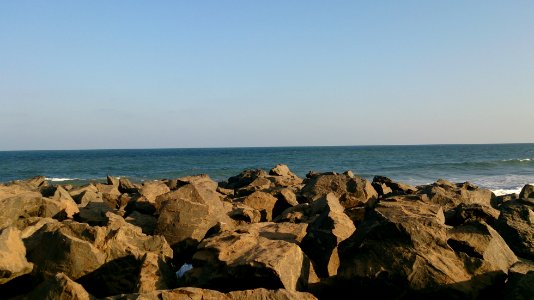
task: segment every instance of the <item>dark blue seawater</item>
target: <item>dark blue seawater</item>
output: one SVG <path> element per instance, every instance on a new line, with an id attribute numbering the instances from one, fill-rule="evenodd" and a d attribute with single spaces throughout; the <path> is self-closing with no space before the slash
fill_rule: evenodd
<path id="1" fill-rule="evenodd" d="M 178 177 L 188 175 L 206 173 L 216 180 L 223 180 L 240 172 L 245 169 L 260 168 L 268 170 L 278 163 L 285 163 L 298 175 L 303 176 L 309 171 L 339 171 L 352 170 L 356 174 L 370 179 L 375 175 L 382 175 L 411 184 L 426 184 L 442 178 L 457 182 L 470 181 L 489 189 L 517 189 L 525 184 L 534 182 L 534 144 L 499 144 L 495 145 L 433 145 L 397 146 L 298 147 L 244 148 L 176 149 L 102 150 L 42 151 L 8 151 L 0 152 L 0 183 L 39 175 L 43 175 L 56 182 L 71 183 L 83 183 L 93 180 L 103 180 L 108 174 L 128 177 L 136 181 Z"/>

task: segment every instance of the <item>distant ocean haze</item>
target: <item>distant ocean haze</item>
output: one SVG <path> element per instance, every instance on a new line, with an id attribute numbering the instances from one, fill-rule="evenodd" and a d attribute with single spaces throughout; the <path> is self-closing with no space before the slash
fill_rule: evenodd
<path id="1" fill-rule="evenodd" d="M 498 194 L 517 192 L 525 184 L 534 182 L 534 144 L 493 144 L 489 145 L 443 145 L 304 147 L 240 148 L 166 149 L 90 150 L 34 151 L 0 151 L 0 181 L 2 182 L 42 175 L 54 183 L 65 183 L 82 184 L 92 181 L 103 181 L 107 175 L 130 178 L 135 181 L 153 180 L 205 173 L 217 181 L 222 181 L 245 170 L 258 168 L 268 170 L 279 163 L 287 164 L 293 172 L 302 177 L 310 171 L 320 172 L 331 171 L 342 172 L 350 169 L 357 175 L 370 179 L 377 175 L 387 176 L 395 180 L 414 185 L 427 184 L 441 178 L 456 182 L 469 181 L 483 187 L 491 189 Z"/>

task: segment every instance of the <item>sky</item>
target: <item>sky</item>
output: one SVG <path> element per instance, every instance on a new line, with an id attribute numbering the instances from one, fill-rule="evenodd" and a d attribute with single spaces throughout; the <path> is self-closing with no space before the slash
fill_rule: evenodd
<path id="1" fill-rule="evenodd" d="M 0 1 L 0 150 L 220 147 L 269 146 L 420 144 L 534 142 L 534 1 L 385 1 L 219 1 Z"/>

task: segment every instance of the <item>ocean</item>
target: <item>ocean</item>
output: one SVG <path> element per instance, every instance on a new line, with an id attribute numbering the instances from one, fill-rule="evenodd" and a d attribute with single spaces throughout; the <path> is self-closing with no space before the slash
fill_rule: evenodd
<path id="1" fill-rule="evenodd" d="M 203 173 L 209 174 L 214 180 L 221 181 L 246 169 L 260 168 L 268 170 L 279 163 L 287 164 L 293 172 L 302 177 L 310 171 L 322 172 L 327 171 L 343 172 L 350 169 L 357 175 L 370 179 L 377 175 L 387 176 L 395 180 L 415 185 L 427 184 L 441 178 L 456 182 L 469 181 L 485 188 L 489 188 L 499 194 L 518 192 L 523 185 L 534 182 L 534 144 L 488 144 L 484 145 L 425 145 L 403 146 L 356 146 L 232 148 L 166 149 L 91 150 L 0 151 L 0 183 L 8 181 L 42 175 L 54 183 L 84 184 L 93 181 L 103 181 L 107 175 L 126 177 L 138 181 L 172 178 Z"/>

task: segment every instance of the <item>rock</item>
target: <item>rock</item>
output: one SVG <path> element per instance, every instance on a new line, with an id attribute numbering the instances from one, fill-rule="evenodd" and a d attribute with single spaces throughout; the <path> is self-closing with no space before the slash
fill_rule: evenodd
<path id="1" fill-rule="evenodd" d="M 241 203 L 234 203 L 232 209 L 229 213 L 228 216 L 239 224 L 243 223 L 256 223 L 261 221 L 262 213 L 261 215 L 260 211 L 249 206 Z"/>
<path id="2" fill-rule="evenodd" d="M 276 204 L 277 206 L 278 199 L 271 195 L 267 193 L 259 191 L 257 191 L 241 199 L 242 203 L 257 210 L 261 213 L 261 221 L 272 221 L 274 215 L 275 217 L 277 213 L 279 213 L 276 209 Z"/>
<path id="3" fill-rule="evenodd" d="M 139 187 L 131 182 L 129 179 L 125 178 L 120 178 L 118 182 L 118 190 L 122 193 L 137 193 L 139 189 Z"/>
<path id="4" fill-rule="evenodd" d="M 268 178 L 277 186 L 284 187 L 299 185 L 302 183 L 302 179 L 295 174 L 291 172 L 287 166 L 288 165 L 278 164 L 274 168 L 270 170 Z"/>
<path id="5" fill-rule="evenodd" d="M 13 181 L 12 185 L 17 185 L 22 187 L 28 190 L 36 190 L 42 187 L 48 186 L 48 182 L 44 176 L 36 176 L 28 179 L 20 180 Z"/>
<path id="6" fill-rule="evenodd" d="M 69 193 L 60 186 L 57 186 L 55 191 L 52 197 L 48 198 L 43 198 L 43 206 L 40 215 L 44 217 L 50 217 L 57 218 L 61 220 L 67 218 L 73 218 L 74 214 L 80 212 L 76 203 L 72 198 Z"/>
<path id="7" fill-rule="evenodd" d="M 198 186 L 203 186 L 209 189 L 216 190 L 219 185 L 214 181 L 206 174 L 198 174 L 200 175 L 189 176 L 168 180 L 166 183 L 171 190 L 174 190 L 178 188 L 187 184 L 195 184 Z"/>
<path id="8" fill-rule="evenodd" d="M 518 261 L 518 259 L 499 234 L 485 222 L 472 221 L 456 227 L 448 231 L 448 237 L 447 244 L 465 261 L 465 265 L 469 273 L 473 275 L 483 277 L 485 276 L 490 278 L 500 276 L 503 283 L 509 268 Z"/>
<path id="9" fill-rule="evenodd" d="M 217 291 L 190 287 L 168 290 L 161 290 L 148 293 L 125 295 L 121 295 L 105 298 L 111 300 L 133 300 L 137 299 L 150 300 L 168 299 L 187 300 L 191 299 L 228 300 L 312 300 L 317 299 L 311 294 L 302 292 L 290 291 L 284 289 L 272 290 L 261 288 L 250 290 L 231 291 L 231 292 L 225 294 Z"/>
<path id="10" fill-rule="evenodd" d="M 312 177 L 305 181 L 305 186 L 301 189 L 301 194 L 310 201 L 314 201 L 322 197 L 331 192 L 337 197 L 345 208 L 370 205 L 377 199 L 378 194 L 372 186 L 370 182 L 365 179 L 355 176 L 352 178 L 346 175 L 333 174 L 331 175 L 320 174 Z"/>
<path id="11" fill-rule="evenodd" d="M 59 273 L 54 276 L 50 277 L 39 285 L 28 294 L 23 297 L 26 299 L 45 299 L 74 300 L 87 300 L 94 299 L 83 287 L 83 286 L 73 281 L 69 277 L 62 273 Z"/>
<path id="12" fill-rule="evenodd" d="M 457 247 L 456 251 L 463 252 L 458 254 L 447 243 L 450 234 L 448 226 L 444 225 L 443 209 L 438 205 L 416 200 L 405 199 L 399 197 L 380 201 L 374 209 L 368 211 L 364 220 L 352 236 L 340 244 L 339 249 L 341 263 L 337 275 L 338 280 L 343 283 L 339 291 L 349 295 L 373 295 L 378 298 L 396 298 L 400 295 L 407 299 L 416 298 L 436 297 L 443 299 L 451 297 L 457 299 L 474 298 L 482 291 L 498 282 L 504 280 L 502 269 L 509 261 L 499 262 L 500 257 L 510 258 L 510 253 L 504 254 L 497 253 L 500 248 L 505 249 L 505 246 L 488 226 L 481 230 L 467 230 L 470 228 L 459 228 L 457 232 L 464 244 L 474 246 L 482 253 L 476 254 L 465 250 L 470 248 Z M 484 245 L 490 248 L 486 250 L 482 249 Z M 492 269 L 500 270 L 493 274 Z"/>
<path id="13" fill-rule="evenodd" d="M 455 226 L 468 222 L 475 221 L 483 221 L 493 227 L 499 217 L 500 212 L 492 207 L 478 204 L 466 204 L 462 203 L 452 210 L 448 211 L 445 216 L 446 218 L 446 224 L 450 225 Z"/>
<path id="14" fill-rule="evenodd" d="M 336 275 L 339 264 L 339 258 L 337 248 L 338 244 L 352 235 L 356 229 L 351 219 L 344 213 L 344 209 L 335 195 L 331 193 L 313 202 L 311 205 L 312 210 L 318 215 L 308 227 L 308 232 L 302 243 L 301 247 L 310 258 L 314 264 L 315 270 L 320 277 L 328 277 Z"/>
<path id="15" fill-rule="evenodd" d="M 522 189 L 519 195 L 519 198 L 524 198 L 522 199 L 530 198 L 534 198 L 534 185 L 528 184 L 522 188 Z"/>
<path id="16" fill-rule="evenodd" d="M 111 207 L 119 208 L 120 205 L 118 200 L 121 195 L 120 191 L 118 189 L 118 182 L 117 180 L 117 185 L 107 185 L 99 183 L 95 185 L 99 193 L 102 194 L 102 198 L 104 202 L 108 203 Z"/>
<path id="17" fill-rule="evenodd" d="M 116 210 L 108 205 L 110 204 L 103 202 L 89 202 L 86 206 L 79 209 L 79 213 L 75 216 L 75 220 L 82 223 L 86 223 L 92 226 L 105 226 L 108 222 L 108 218 L 106 213 L 115 211 Z"/>
<path id="18" fill-rule="evenodd" d="M 74 222 L 69 220 L 61 222 L 45 224 L 31 236 L 24 241 L 28 250 L 27 256 L 29 261 L 34 263 L 34 275 L 41 278 L 47 278 L 61 272 L 83 285 L 86 290 L 95 296 L 102 297 L 116 294 L 137 292 L 137 285 L 145 255 L 152 252 L 164 261 L 172 259 L 172 251 L 162 236 L 147 236 L 142 233 L 140 228 L 127 223 L 119 216 L 107 213 L 109 221 L 106 227 L 92 227 L 86 224 Z M 47 247 L 41 247 L 46 243 Z"/>
<path id="19" fill-rule="evenodd" d="M 199 244 L 197 252 L 193 256 L 193 269 L 184 274 L 185 285 L 228 291 L 239 289 L 250 289 L 262 287 L 269 289 L 276 289 L 283 288 L 292 291 L 305 289 L 311 277 L 314 277 L 313 268 L 308 259 L 296 244 L 282 240 L 271 240 L 254 233 L 224 232 L 216 236 L 204 240 Z"/>
<path id="20" fill-rule="evenodd" d="M 501 213 L 495 225 L 496 229 L 504 239 L 516 255 L 530 260 L 534 260 L 534 202 L 519 200 L 512 200 L 501 205 L 500 208 Z"/>
<path id="21" fill-rule="evenodd" d="M 49 223 L 45 224 L 32 235 L 24 240 L 25 245 L 27 249 L 27 257 L 29 261 L 34 263 L 34 273 L 42 278 L 53 276 L 57 273 L 64 273 L 69 277 L 75 280 L 85 275 L 94 271 L 106 262 L 106 254 L 97 248 L 96 242 L 104 239 L 105 234 L 101 228 L 90 227 L 89 225 L 70 221 L 65 221 L 62 223 Z"/>
<path id="22" fill-rule="evenodd" d="M 21 238 L 21 232 L 17 229 L 13 227 L 10 227 L 3 230 L 0 235 L 0 285 L 5 283 L 19 276 L 30 273 L 32 271 L 33 265 L 26 260 L 26 249 Z"/>
<path id="23" fill-rule="evenodd" d="M 525 260 L 515 263 L 511 268 L 510 267 L 508 281 L 506 282 L 506 286 L 504 290 L 504 295 L 503 299 L 507 300 L 526 299 L 534 299 L 534 262 Z"/>
<path id="24" fill-rule="evenodd" d="M 146 253 L 142 260 L 137 283 L 137 291 L 140 293 L 144 293 L 172 288 L 174 285 L 176 280 L 176 276 L 171 269 L 161 257 L 153 253 Z"/>
<path id="25" fill-rule="evenodd" d="M 93 202 L 103 202 L 103 197 L 101 193 L 90 191 L 83 191 L 78 198 L 78 207 L 83 207 L 87 206 L 88 203 Z"/>
<path id="26" fill-rule="evenodd" d="M 157 218 L 151 215 L 144 214 L 136 211 L 133 211 L 132 213 L 128 215 L 125 219 L 125 221 L 133 225 L 137 226 L 141 228 L 144 234 L 153 235 L 154 232 L 156 227 L 157 222 Z"/>
<path id="27" fill-rule="evenodd" d="M 288 188 L 282 188 L 276 193 L 276 197 L 281 201 L 287 203 L 287 207 L 294 206 L 298 205 L 300 203 L 297 201 L 297 197 L 294 191 Z"/>
<path id="28" fill-rule="evenodd" d="M 417 188 L 409 185 L 393 181 L 389 178 L 382 176 L 374 176 L 372 184 L 376 189 L 380 196 L 395 195 L 406 195 L 413 194 L 417 192 Z"/>
<path id="29" fill-rule="evenodd" d="M 246 170 L 240 173 L 240 174 L 229 178 L 227 183 L 223 185 L 223 187 L 233 189 L 238 189 L 246 186 L 252 183 L 255 179 L 260 178 L 264 178 L 268 176 L 268 175 L 265 171 L 260 169 L 255 169 L 257 170 Z"/>
<path id="30" fill-rule="evenodd" d="M 235 190 L 235 194 L 238 196 L 246 196 L 256 191 L 261 191 L 270 189 L 272 187 L 272 183 L 268 178 L 260 177 L 259 177 L 246 186 L 240 188 Z"/>
<path id="31" fill-rule="evenodd" d="M 445 180 L 439 180 L 432 184 L 421 187 L 418 191 L 419 194 L 424 194 L 428 195 L 430 202 L 441 205 L 446 210 L 452 209 L 462 203 L 465 204 L 478 204 L 486 206 L 491 206 L 492 200 L 495 196 L 490 190 L 485 189 L 481 189 L 474 185 L 467 182 L 458 184 L 455 184 Z"/>
<path id="32" fill-rule="evenodd" d="M 156 202 L 158 207 L 160 207 L 155 233 L 164 235 L 167 240 L 175 251 L 175 260 L 180 257 L 187 258 L 195 248 L 200 241 L 204 238 L 208 231 L 219 223 L 224 223 L 231 224 L 231 220 L 226 214 L 226 210 L 216 192 L 203 186 L 198 186 L 194 184 L 187 184 L 174 191 L 158 196 Z M 178 260 L 176 265 L 180 265 L 184 262 Z"/>
<path id="33" fill-rule="evenodd" d="M 144 182 L 140 190 L 139 191 L 140 195 L 144 197 L 137 200 L 138 202 L 142 199 L 147 202 L 145 205 L 146 207 L 150 204 L 154 207 L 153 213 L 157 209 L 156 205 L 156 201 L 157 197 L 165 194 L 171 192 L 168 186 L 162 182 L 156 181 L 150 181 L 148 182 Z M 148 212 L 152 209 L 147 209 L 144 211 Z"/>
<path id="34" fill-rule="evenodd" d="M 114 177 L 113 177 L 109 175 L 108 175 L 106 179 L 107 179 L 107 185 L 116 186 L 118 187 L 119 185 L 119 180 L 121 179 Z"/>
<path id="35" fill-rule="evenodd" d="M 39 216 L 41 211 L 43 201 L 40 192 L 25 192 L 23 193 L 6 198 L 0 198 L 0 230 L 6 228 L 12 224 L 20 218 L 28 217 L 33 216 Z M 0 196 L 2 191 L 0 189 Z"/>
<path id="36" fill-rule="evenodd" d="M 281 240 L 293 243 L 300 245 L 303 240 L 307 234 L 308 224 L 304 223 L 299 223 L 299 224 L 284 222 L 280 223 L 266 222 L 262 222 L 238 227 L 237 230 L 241 233 L 247 232 L 256 235 L 272 240 Z"/>
<path id="37" fill-rule="evenodd" d="M 218 192 L 221 194 L 225 195 L 226 196 L 232 196 L 230 197 L 234 196 L 234 191 L 233 189 L 229 189 L 218 186 L 216 190 Z"/>

